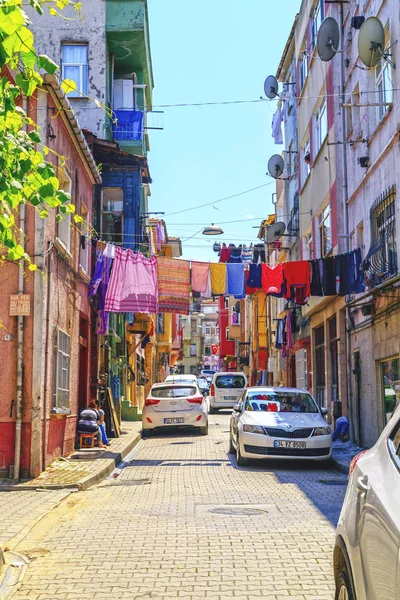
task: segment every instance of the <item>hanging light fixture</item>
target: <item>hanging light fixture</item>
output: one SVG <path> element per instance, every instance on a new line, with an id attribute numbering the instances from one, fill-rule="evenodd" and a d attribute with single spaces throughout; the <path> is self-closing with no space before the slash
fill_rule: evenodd
<path id="1" fill-rule="evenodd" d="M 221 235 L 224 233 L 222 229 L 222 228 L 219 227 L 214 225 L 214 224 L 209 225 L 211 226 L 207 226 L 203 229 L 202 234 L 205 235 L 213 236 L 216 235 Z"/>

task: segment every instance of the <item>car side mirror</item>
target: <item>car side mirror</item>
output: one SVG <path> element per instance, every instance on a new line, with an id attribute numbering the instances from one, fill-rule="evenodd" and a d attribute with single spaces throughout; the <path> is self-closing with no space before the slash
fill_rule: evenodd
<path id="1" fill-rule="evenodd" d="M 235 404 L 233 407 L 233 410 L 236 412 L 240 412 L 241 409 L 240 408 L 239 404 Z"/>
<path id="2" fill-rule="evenodd" d="M 328 409 L 324 407 L 322 407 L 321 406 L 320 411 L 323 416 L 326 416 L 328 413 Z"/>

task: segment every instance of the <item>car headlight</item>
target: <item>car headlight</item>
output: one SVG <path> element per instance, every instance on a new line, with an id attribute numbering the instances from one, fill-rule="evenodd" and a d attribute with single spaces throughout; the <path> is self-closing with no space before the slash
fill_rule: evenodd
<path id="1" fill-rule="evenodd" d="M 264 431 L 262 427 L 261 426 L 245 424 L 244 426 L 243 424 L 243 432 L 260 434 L 264 434 Z"/>
<path id="2" fill-rule="evenodd" d="M 331 434 L 331 430 L 330 427 L 316 427 L 314 431 L 313 436 L 320 436 L 329 435 Z"/>

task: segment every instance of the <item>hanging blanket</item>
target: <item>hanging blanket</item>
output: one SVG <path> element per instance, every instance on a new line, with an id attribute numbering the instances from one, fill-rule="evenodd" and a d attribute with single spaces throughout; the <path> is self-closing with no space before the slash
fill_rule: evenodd
<path id="1" fill-rule="evenodd" d="M 159 303 L 159 313 L 166 313 L 189 314 L 190 284 L 190 265 L 189 261 L 166 258 L 158 255 L 157 260 L 158 283 Z"/>
<path id="2" fill-rule="evenodd" d="M 209 271 L 209 263 L 192 261 L 191 266 L 191 280 L 192 290 L 195 292 L 206 293 Z"/>
<path id="3" fill-rule="evenodd" d="M 212 293 L 214 295 L 223 295 L 226 291 L 226 263 L 220 262 L 222 263 L 210 263 L 210 273 Z"/>
<path id="4" fill-rule="evenodd" d="M 157 313 L 157 299 L 158 295 L 157 284 L 157 266 L 155 257 L 148 259 L 140 253 L 134 254 L 131 249 L 125 250 L 115 247 L 115 258 L 107 291 L 105 301 L 105 310 L 110 312 L 123 313 L 127 312 L 140 313 Z"/>

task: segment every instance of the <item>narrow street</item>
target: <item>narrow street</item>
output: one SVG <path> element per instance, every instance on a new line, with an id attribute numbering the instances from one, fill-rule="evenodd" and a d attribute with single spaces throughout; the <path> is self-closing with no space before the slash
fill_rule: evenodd
<path id="1" fill-rule="evenodd" d="M 140 442 L 113 476 L 84 492 L 71 494 L 37 524 L 16 548 L 33 558 L 20 589 L 13 597 L 17 600 L 53 600 L 88 598 L 108 599 L 161 598 L 262 598 L 333 599 L 332 555 L 334 528 L 344 496 L 346 477 L 328 469 L 298 464 L 254 463 L 245 468 L 238 468 L 234 459 L 227 454 L 229 417 L 227 413 L 210 416 L 210 436 L 204 437 L 189 433 L 163 434 Z M 7 503 L 8 493 L 0 494 L 0 504 Z"/>

